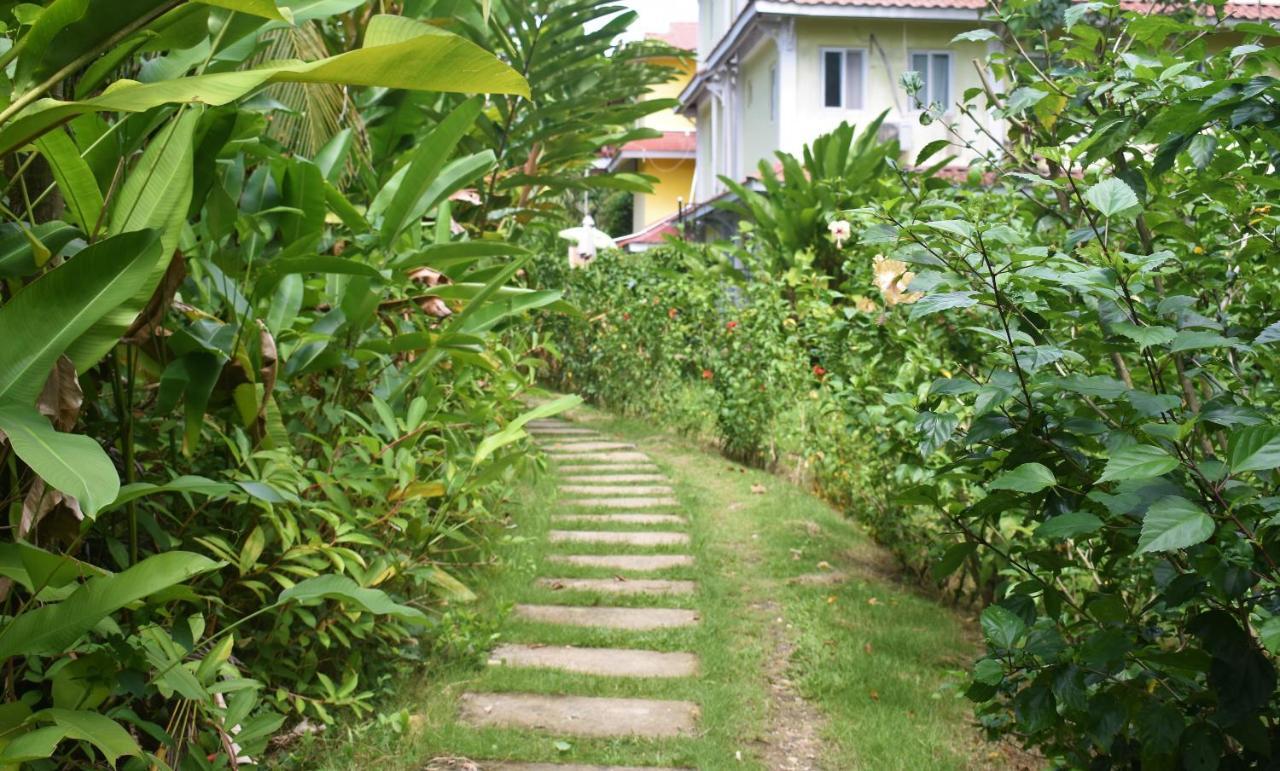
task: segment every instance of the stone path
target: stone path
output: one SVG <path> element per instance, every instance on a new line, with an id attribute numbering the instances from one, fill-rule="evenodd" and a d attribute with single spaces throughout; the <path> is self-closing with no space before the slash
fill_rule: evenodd
<path id="1" fill-rule="evenodd" d="M 551 603 L 559 592 L 567 598 L 563 604 L 518 604 L 513 617 L 522 622 L 579 630 L 619 630 L 622 634 L 691 627 L 700 623 L 698 611 L 683 606 L 698 592 L 697 582 L 654 577 L 655 572 L 694 565 L 688 526 L 669 480 L 643 451 L 590 430 L 561 420 L 539 420 L 528 424 L 561 475 L 560 495 L 564 510 L 552 518 L 554 529 L 546 534 L 553 550 L 533 588 Z M 460 721 L 473 727 L 528 730 L 558 738 L 657 739 L 694 736 L 698 733 L 699 706 L 689 701 L 665 699 L 609 698 L 572 693 L 552 694 L 467 692 L 461 696 Z M 490 655 L 489 666 L 566 672 L 589 677 L 678 679 L 698 677 L 699 660 L 695 652 L 646 650 L 634 647 L 591 648 L 572 645 L 531 645 L 514 641 L 497 647 Z M 653 768 L 512 762 L 508 761 L 476 761 L 484 771 L 690 771 Z M 584 578 L 560 577 L 555 571 L 568 567 L 616 571 L 605 577 Z M 649 598 L 656 607 L 613 607 L 625 597 Z"/>

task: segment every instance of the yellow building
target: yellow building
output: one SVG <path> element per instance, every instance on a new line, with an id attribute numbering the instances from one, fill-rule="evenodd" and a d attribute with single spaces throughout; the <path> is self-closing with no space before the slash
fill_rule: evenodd
<path id="1" fill-rule="evenodd" d="M 674 231 L 671 226 L 682 207 L 691 204 L 697 147 L 695 122 L 671 109 L 645 117 L 640 126 L 662 132 L 660 137 L 633 141 L 617 149 L 610 160 L 610 170 L 623 170 L 649 175 L 657 179 L 652 194 L 635 194 L 633 214 L 633 235 L 619 239 L 620 245 L 639 248 L 661 242 L 663 234 Z M 695 73 L 694 51 L 698 40 L 698 24 L 691 22 L 674 22 L 666 33 L 650 33 L 647 37 L 690 52 L 688 57 L 660 57 L 655 62 L 677 70 L 677 76 L 668 82 L 652 89 L 648 97 L 659 99 L 676 99 L 691 81 Z"/>

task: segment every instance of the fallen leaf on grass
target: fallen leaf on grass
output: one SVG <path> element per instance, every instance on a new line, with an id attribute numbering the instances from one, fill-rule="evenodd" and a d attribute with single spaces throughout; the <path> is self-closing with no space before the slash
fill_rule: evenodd
<path id="1" fill-rule="evenodd" d="M 829 596 L 828 595 L 827 602 L 829 604 L 835 604 L 837 601 L 837 597 L 833 595 Z"/>
<path id="2" fill-rule="evenodd" d="M 762 484 L 756 483 L 751 485 L 751 493 L 753 494 L 762 495 L 766 493 L 766 487 Z"/>
<path id="3" fill-rule="evenodd" d="M 873 648 L 872 644 L 868 642 L 864 644 L 863 649 L 865 654 L 870 654 L 873 652 Z"/>
<path id="4" fill-rule="evenodd" d="M 819 561 L 816 567 L 821 570 L 831 570 L 832 568 L 831 564 L 826 561 Z"/>
<path id="5" fill-rule="evenodd" d="M 867 604 L 874 606 L 880 605 L 879 599 L 872 597 L 868 599 Z"/>
<path id="6" fill-rule="evenodd" d="M 870 698 L 874 701 L 879 701 L 879 695 L 877 691 L 873 690 L 869 692 Z"/>

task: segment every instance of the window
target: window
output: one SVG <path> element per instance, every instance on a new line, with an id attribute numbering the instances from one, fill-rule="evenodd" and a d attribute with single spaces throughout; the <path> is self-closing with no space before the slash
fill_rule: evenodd
<path id="1" fill-rule="evenodd" d="M 951 69 L 951 54 L 947 52 L 912 52 L 910 59 L 910 69 L 918 73 L 923 83 L 923 87 L 913 98 L 913 108 L 921 111 L 933 103 L 941 104 L 944 110 L 950 107 Z"/>
<path id="2" fill-rule="evenodd" d="M 823 103 L 825 107 L 858 110 L 863 109 L 864 103 L 866 53 L 860 49 L 822 49 Z"/>
<path id="3" fill-rule="evenodd" d="M 770 122 L 776 122 L 778 118 L 779 106 L 779 78 L 778 65 L 775 64 L 770 67 L 769 74 L 769 81 L 770 87 L 769 96 Z"/>

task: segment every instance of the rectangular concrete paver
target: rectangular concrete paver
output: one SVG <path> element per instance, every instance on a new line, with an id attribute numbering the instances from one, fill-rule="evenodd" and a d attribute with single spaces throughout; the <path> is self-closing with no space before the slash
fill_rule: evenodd
<path id="1" fill-rule="evenodd" d="M 621 451 L 582 453 L 569 453 L 557 451 L 549 451 L 548 455 L 559 461 L 578 464 L 590 461 L 604 465 L 612 463 L 644 463 L 652 461 L 644 452 L 619 450 Z"/>
<path id="2" fill-rule="evenodd" d="M 630 450 L 635 448 L 635 444 L 613 441 L 587 441 L 583 442 L 557 442 L 546 446 L 546 450 L 550 452 L 579 453 L 594 452 L 612 450 Z"/>
<path id="3" fill-rule="evenodd" d="M 566 484 L 559 488 L 560 492 L 570 494 L 607 496 L 624 495 L 670 495 L 675 492 L 671 487 L 663 485 L 651 485 L 647 486 L 631 485 L 596 485 Z"/>
<path id="4" fill-rule="evenodd" d="M 568 463 L 558 467 L 563 474 L 591 474 L 623 472 L 634 473 L 655 473 L 659 471 L 658 467 L 650 462 L 625 462 L 613 464 L 591 464 L 587 465 L 574 463 Z"/>
<path id="5" fill-rule="evenodd" d="M 650 608 L 590 607 L 557 605 L 538 605 L 520 604 L 515 606 L 515 617 L 531 622 L 583 627 L 593 627 L 640 631 L 691 626 L 697 624 L 699 617 L 697 611 L 682 609 Z"/>
<path id="6" fill-rule="evenodd" d="M 490 664 L 526 668 L 551 669 L 598 676 L 672 678 L 691 677 L 697 675 L 698 657 L 689 653 L 666 653 L 646 650 L 587 648 L 568 646 L 506 644 L 498 646 L 490 655 Z"/>
<path id="7" fill-rule="evenodd" d="M 527 425 L 527 428 L 534 434 L 552 437 L 561 437 L 584 436 L 599 437 L 604 435 L 592 429 L 567 425 L 553 426 L 537 426 Z"/>
<path id="8" fill-rule="evenodd" d="M 552 563 L 626 571 L 649 572 L 679 567 L 693 566 L 694 561 L 691 555 L 548 555 L 547 560 Z"/>
<path id="9" fill-rule="evenodd" d="M 536 581 L 536 586 L 563 591 L 583 591 L 622 595 L 663 594 L 692 594 L 696 588 L 696 582 L 683 580 L 635 579 L 628 580 L 616 578 L 602 579 L 562 578 L 541 578 Z"/>
<path id="10" fill-rule="evenodd" d="M 588 514 L 556 515 L 552 516 L 552 522 L 560 524 L 576 524 L 603 523 L 637 525 L 656 525 L 660 524 L 679 525 L 687 525 L 687 520 L 683 517 L 671 514 L 627 513 L 618 514 L 602 514 L 592 515 Z"/>
<path id="11" fill-rule="evenodd" d="M 548 540 L 552 543 L 602 543 L 623 544 L 635 546 L 687 545 L 690 540 L 688 534 L 675 532 L 578 531 L 553 530 L 548 533 Z"/>
<path id="12" fill-rule="evenodd" d="M 571 484 L 604 484 L 653 482 L 658 483 L 670 481 L 664 475 L 653 473 L 619 473 L 615 474 L 603 473 L 601 474 L 570 475 L 564 477 L 564 482 Z"/>
<path id="13" fill-rule="evenodd" d="M 670 496 L 631 496 L 629 497 L 592 498 L 566 499 L 566 503 L 574 506 L 585 507 L 623 509 L 639 509 L 655 507 L 673 507 L 678 505 L 677 500 Z"/>
<path id="14" fill-rule="evenodd" d="M 530 729 L 561 735 L 608 738 L 617 737 L 667 738 L 692 735 L 696 731 L 698 708 L 694 703 L 686 701 L 499 693 L 466 693 L 461 696 L 461 718 L 469 725 L 484 727 L 492 726 Z"/>

